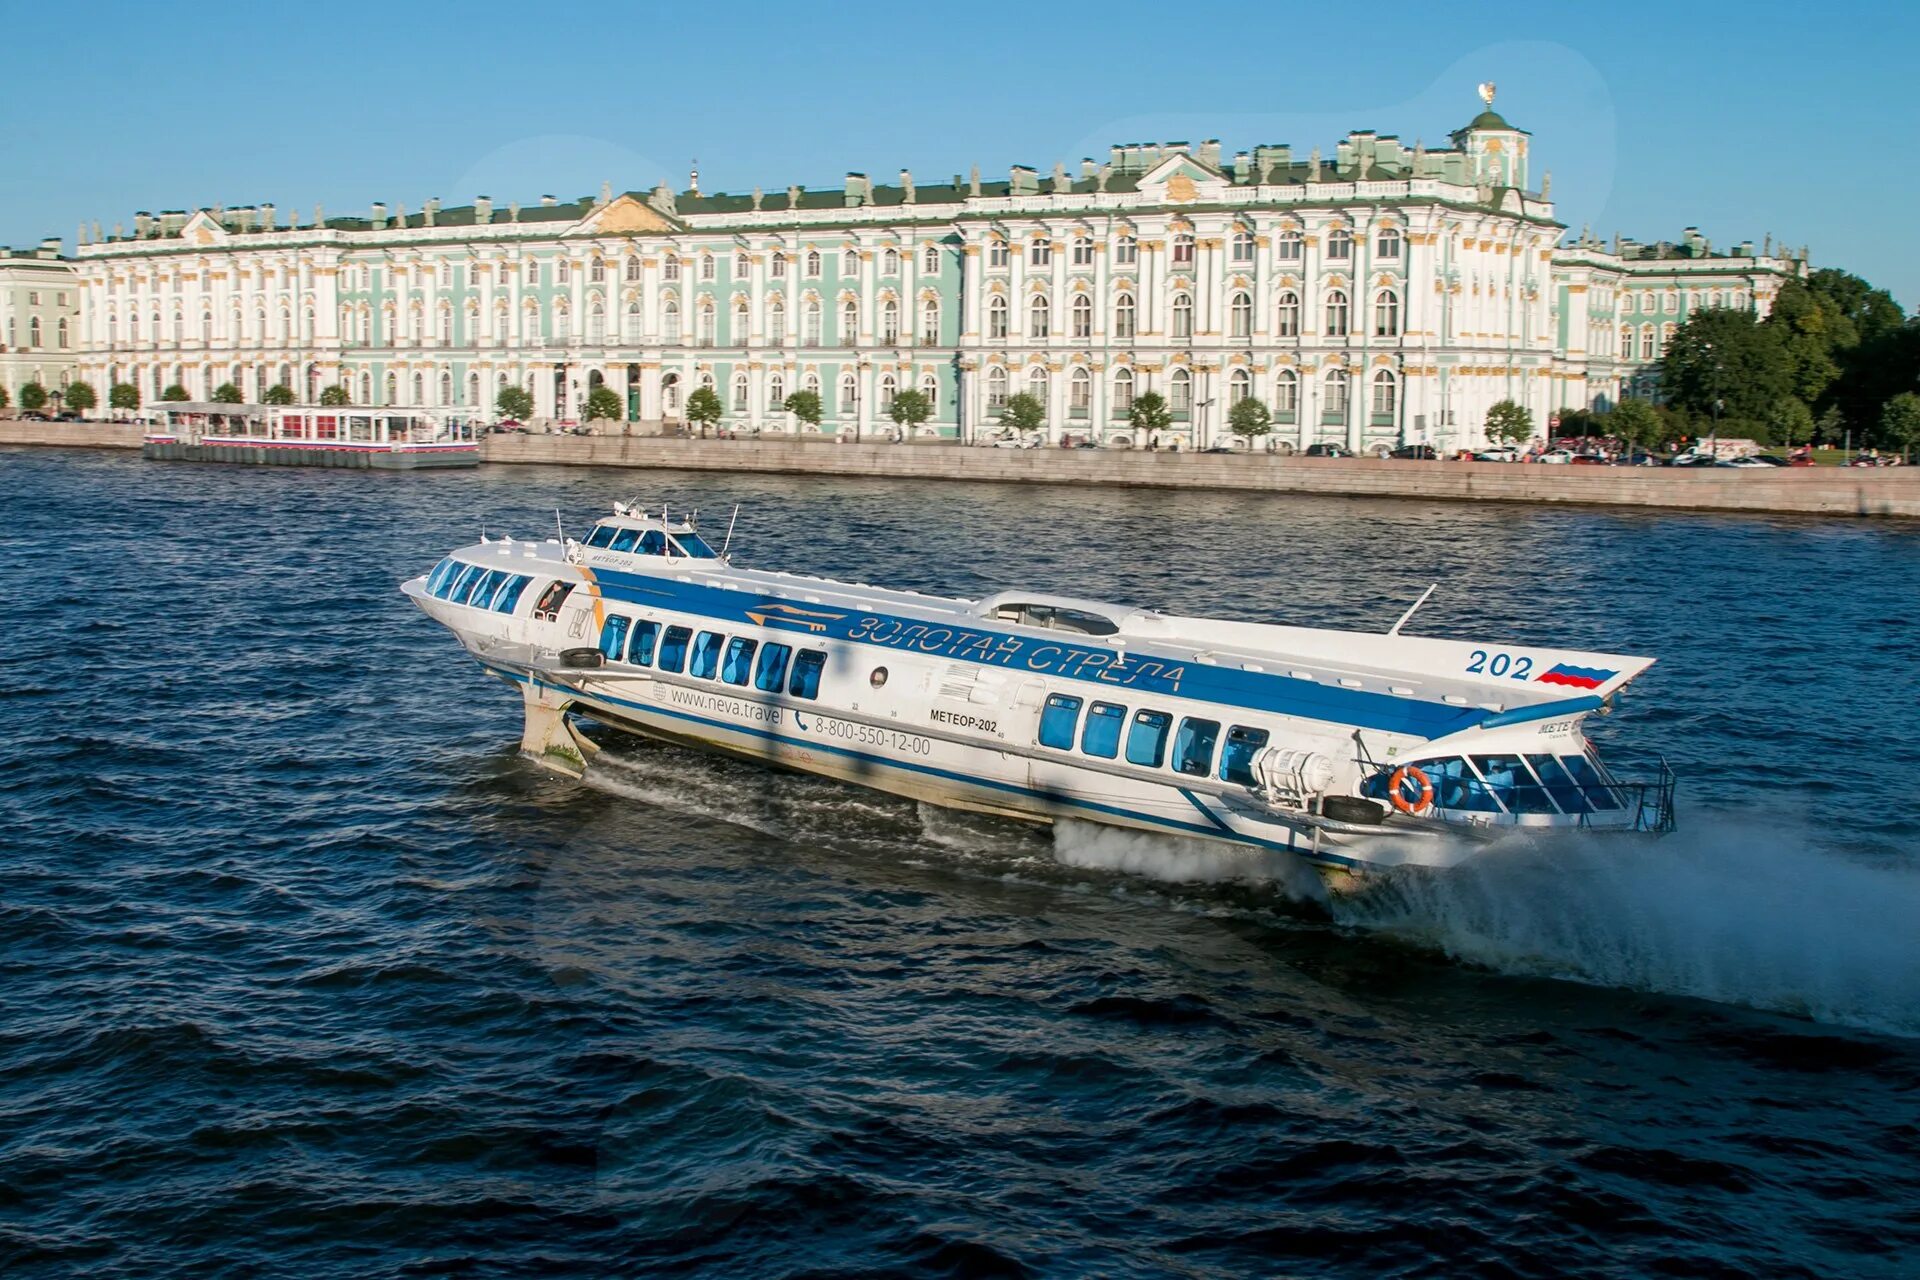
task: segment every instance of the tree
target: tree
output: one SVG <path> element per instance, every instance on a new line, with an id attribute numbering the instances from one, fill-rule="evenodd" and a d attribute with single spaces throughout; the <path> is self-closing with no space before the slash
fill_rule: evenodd
<path id="1" fill-rule="evenodd" d="M 1846 420 L 1837 407 L 1829 407 L 1818 418 L 1815 425 L 1815 434 L 1817 439 L 1831 445 L 1839 444 L 1845 437 L 1847 426 Z"/>
<path id="2" fill-rule="evenodd" d="M 1165 398 L 1157 392 L 1148 391 L 1135 398 L 1128 411 L 1129 424 L 1139 436 L 1138 444 L 1145 445 L 1153 441 L 1155 435 L 1168 429 L 1174 420 Z"/>
<path id="3" fill-rule="evenodd" d="M 172 403 L 187 402 L 191 399 L 185 387 L 175 382 L 165 387 L 161 394 L 161 401 Z"/>
<path id="4" fill-rule="evenodd" d="M 1253 438 L 1265 435 L 1271 431 L 1271 415 L 1267 405 L 1250 395 L 1233 404 L 1228 413 L 1229 430 L 1250 442 Z"/>
<path id="5" fill-rule="evenodd" d="M 1777 402 L 1769 410 L 1763 421 L 1774 442 L 1786 445 L 1805 444 L 1811 441 L 1814 431 L 1814 418 L 1808 406 L 1800 399 L 1790 397 Z"/>
<path id="6" fill-rule="evenodd" d="M 816 428 L 820 425 L 823 409 L 819 392 L 811 389 L 802 389 L 788 395 L 782 405 L 786 411 L 795 415 L 799 420 Z"/>
<path id="7" fill-rule="evenodd" d="M 39 412 L 46 406 L 48 396 L 45 388 L 37 382 L 29 382 L 21 386 L 19 393 L 19 405 L 22 410 L 28 412 Z"/>
<path id="8" fill-rule="evenodd" d="M 284 383 L 269 388 L 264 395 L 264 403 L 274 406 L 288 406 L 296 402 L 293 390 Z"/>
<path id="9" fill-rule="evenodd" d="M 895 395 L 889 408 L 889 415 L 894 423 L 902 429 L 903 434 L 910 437 L 914 429 L 931 417 L 933 407 L 928 395 L 916 389 L 908 389 L 899 392 Z"/>
<path id="10" fill-rule="evenodd" d="M 1722 417 L 1761 419 L 1774 402 L 1794 393 L 1792 371 L 1780 329 L 1761 324 L 1752 311 L 1708 310 L 1693 315 L 1679 327 L 1661 359 L 1661 391 L 1668 401 L 1714 421 Z"/>
<path id="11" fill-rule="evenodd" d="M 236 385 L 230 382 L 225 382 L 215 388 L 212 398 L 214 403 L 235 404 L 243 403 L 244 399 L 242 392 Z"/>
<path id="12" fill-rule="evenodd" d="M 0 409 L 4 409 L 8 407 L 10 403 L 9 395 L 4 386 L 0 386 Z"/>
<path id="13" fill-rule="evenodd" d="M 625 407 L 619 394 L 610 387 L 603 385 L 595 387 L 590 391 L 586 401 L 585 412 L 588 420 L 617 420 L 623 418 Z"/>
<path id="14" fill-rule="evenodd" d="M 713 388 L 704 385 L 695 389 L 687 398 L 685 412 L 687 420 L 698 425 L 703 439 L 708 428 L 715 425 L 721 420 L 723 409 L 720 399 Z"/>
<path id="15" fill-rule="evenodd" d="M 1028 393 L 1020 393 L 1009 398 L 1001 413 L 1000 420 L 1004 425 L 1023 433 L 1041 429 L 1045 424 L 1046 411 L 1043 402 L 1035 395 Z"/>
<path id="16" fill-rule="evenodd" d="M 501 388 L 496 397 L 495 410 L 505 419 L 522 420 L 531 416 L 533 411 L 532 395 L 522 386 L 509 384 Z"/>
<path id="17" fill-rule="evenodd" d="M 97 395 L 89 383 L 76 381 L 67 386 L 64 403 L 67 409 L 84 414 L 94 409 L 98 403 Z"/>
<path id="18" fill-rule="evenodd" d="M 1603 431 L 1633 446 L 1646 449 L 1664 441 L 1666 426 L 1657 410 L 1645 400 L 1625 399 L 1601 419 Z"/>
<path id="19" fill-rule="evenodd" d="M 351 403 L 349 393 L 344 386 L 335 385 L 322 389 L 319 401 L 320 405 L 327 407 L 345 407 Z"/>
<path id="20" fill-rule="evenodd" d="M 1879 438 L 1883 446 L 1907 452 L 1920 444 L 1920 396 L 1912 392 L 1904 392 L 1889 399 L 1883 408 L 1879 421 Z"/>
<path id="21" fill-rule="evenodd" d="M 109 405 L 111 409 L 132 411 L 140 408 L 140 391 L 136 384 L 123 382 L 113 384 L 109 392 Z"/>
<path id="22" fill-rule="evenodd" d="M 1498 443 L 1518 445 L 1533 439 L 1535 428 L 1530 412 L 1524 407 L 1509 399 L 1500 401 L 1489 408 L 1484 420 L 1484 429 L 1488 439 Z"/>

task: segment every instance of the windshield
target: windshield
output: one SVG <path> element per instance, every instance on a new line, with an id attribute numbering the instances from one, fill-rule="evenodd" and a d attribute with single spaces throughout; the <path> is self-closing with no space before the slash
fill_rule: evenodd
<path id="1" fill-rule="evenodd" d="M 717 558 L 717 554 L 709 546 L 697 533 L 682 533 L 674 535 L 674 539 L 683 553 L 694 558 Z"/>

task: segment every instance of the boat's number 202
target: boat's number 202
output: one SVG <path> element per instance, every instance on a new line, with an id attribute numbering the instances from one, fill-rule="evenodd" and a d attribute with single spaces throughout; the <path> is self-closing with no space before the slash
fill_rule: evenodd
<path id="1" fill-rule="evenodd" d="M 1489 674 L 1496 677 L 1508 677 L 1518 680 L 1526 680 L 1531 676 L 1532 659 L 1527 656 L 1477 649 L 1472 652 L 1466 671 L 1473 674 Z"/>

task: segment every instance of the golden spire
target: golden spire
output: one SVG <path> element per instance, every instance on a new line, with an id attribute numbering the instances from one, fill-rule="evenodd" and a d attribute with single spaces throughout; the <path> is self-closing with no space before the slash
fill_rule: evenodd
<path id="1" fill-rule="evenodd" d="M 1478 94 L 1488 108 L 1491 108 L 1495 97 L 1496 89 L 1495 83 L 1490 81 L 1480 83 L 1477 87 Z"/>

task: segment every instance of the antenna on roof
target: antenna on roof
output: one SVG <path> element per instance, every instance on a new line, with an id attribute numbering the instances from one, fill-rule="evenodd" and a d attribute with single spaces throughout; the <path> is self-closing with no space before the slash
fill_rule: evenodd
<path id="1" fill-rule="evenodd" d="M 725 560 L 740 506 L 737 502 L 730 518 L 720 555 L 721 559 Z"/>
<path id="2" fill-rule="evenodd" d="M 1389 630 L 1386 634 L 1390 636 L 1396 636 L 1400 634 L 1402 628 L 1413 615 L 1427 600 L 1438 587 L 1436 582 L 1429 586 Z"/>
<path id="3" fill-rule="evenodd" d="M 556 529 L 558 540 L 564 547 L 566 541 L 559 508 L 555 507 Z"/>

